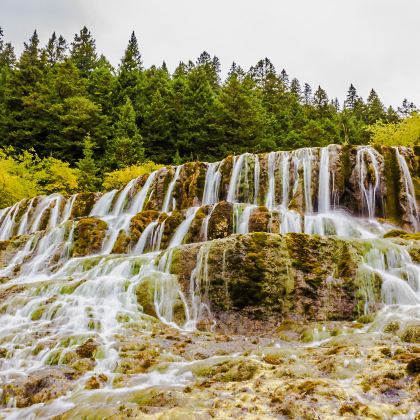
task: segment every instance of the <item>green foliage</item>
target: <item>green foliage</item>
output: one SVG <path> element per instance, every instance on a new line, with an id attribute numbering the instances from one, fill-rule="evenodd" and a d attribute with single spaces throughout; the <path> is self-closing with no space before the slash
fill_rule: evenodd
<path id="1" fill-rule="evenodd" d="M 83 157 L 78 161 L 76 165 L 79 170 L 79 185 L 82 191 L 87 192 L 92 191 L 96 191 L 98 188 L 100 180 L 98 176 L 99 169 L 97 165 L 93 156 L 93 151 L 94 145 L 89 135 L 87 135 L 84 140 L 83 153 Z"/>
<path id="2" fill-rule="evenodd" d="M 380 121 L 369 127 L 369 131 L 371 134 L 371 143 L 375 145 L 402 146 L 414 147 L 420 145 L 420 115 L 415 112 L 410 117 L 399 122 L 386 124 Z"/>
<path id="3" fill-rule="evenodd" d="M 220 79 L 220 60 L 204 51 L 196 61 L 181 62 L 172 75 L 165 64 L 144 68 L 137 36 L 132 33 L 118 68 L 114 69 L 104 56 L 97 53 L 95 38 L 85 26 L 75 36 L 69 47 L 63 36 L 53 33 L 44 47 L 35 31 L 16 60 L 12 44 L 6 42 L 0 27 L 0 147 L 12 146 L 18 155 L 32 148 L 41 159 L 48 159 L 53 168 L 48 176 L 45 167 L 41 172 L 53 179 L 59 160 L 71 164 L 56 170 L 67 174 L 66 181 L 58 181 L 69 191 L 79 188 L 89 190 L 102 183 L 97 174 L 140 165 L 146 160 L 168 164 L 197 159 L 212 161 L 220 159 L 231 153 L 256 152 L 312 146 L 323 146 L 329 143 L 350 144 L 374 143 L 418 145 L 416 106 L 405 98 L 399 109 L 385 108 L 374 89 L 365 101 L 359 96 L 354 85 L 350 86 L 344 104 L 329 99 L 326 91 L 320 87 L 313 90 L 310 85 L 289 76 L 285 70 L 278 72 L 268 58 L 261 59 L 247 71 L 234 63 L 225 81 Z M 89 176 L 81 174 L 77 188 L 69 172 L 76 163 L 90 171 Z M 85 139 L 89 136 L 90 147 L 86 147 Z M 18 195 L 27 194 L 23 189 Z"/>
<path id="4" fill-rule="evenodd" d="M 50 194 L 54 192 L 59 192 L 66 195 L 70 194 L 78 190 L 78 170 L 70 168 L 69 163 L 50 157 L 41 159 L 32 151 L 26 151 L 20 154 L 10 147 L 5 149 L 0 149 L 0 208 L 7 207 L 20 200 L 40 194 Z"/>
<path id="5" fill-rule="evenodd" d="M 142 137 L 139 132 L 135 119 L 135 113 L 130 99 L 127 97 L 125 102 L 118 110 L 117 115 L 117 119 L 113 127 L 114 137 L 108 141 L 105 158 L 109 168 L 122 168 L 128 166 L 137 164 L 144 160 L 144 151 Z"/>
<path id="6" fill-rule="evenodd" d="M 103 184 L 103 188 L 106 190 L 119 189 L 125 186 L 129 181 L 142 175 L 149 174 L 163 166 L 155 163 L 151 161 L 147 161 L 140 165 L 135 165 L 113 171 L 105 174 L 105 178 Z"/>

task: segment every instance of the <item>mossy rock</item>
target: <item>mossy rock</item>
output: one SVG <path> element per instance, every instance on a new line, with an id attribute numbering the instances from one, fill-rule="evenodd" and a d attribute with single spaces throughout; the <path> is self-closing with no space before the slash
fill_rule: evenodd
<path id="1" fill-rule="evenodd" d="M 34 404 L 44 403 L 57 398 L 65 394 L 71 390 L 73 381 L 79 377 L 80 373 L 69 367 L 62 366 L 58 367 L 47 367 L 34 372 L 30 372 L 27 376 L 18 379 L 3 386 L 3 391 L 0 397 L 0 404 L 7 405 L 12 399 L 18 408 L 28 407 Z"/>
<path id="2" fill-rule="evenodd" d="M 160 214 L 158 211 L 152 210 L 148 210 L 137 213 L 131 220 L 130 225 L 130 238 L 132 242 L 137 243 L 143 232 L 149 224 L 159 218 Z"/>
<path id="3" fill-rule="evenodd" d="M 226 202 L 219 202 L 214 209 L 212 213 L 209 221 L 208 230 L 208 240 L 218 239 L 226 237 L 233 233 L 233 204 Z"/>
<path id="4" fill-rule="evenodd" d="M 74 202 L 71 214 L 71 218 L 76 219 L 76 218 L 87 217 L 90 213 L 95 203 L 99 199 L 100 194 L 96 193 L 90 193 L 88 192 L 84 193 L 78 193 Z"/>
<path id="5" fill-rule="evenodd" d="M 404 329 L 400 336 L 402 341 L 412 343 L 420 343 L 420 325 L 411 325 L 413 326 L 409 326 Z"/>
<path id="6" fill-rule="evenodd" d="M 212 366 L 199 369 L 195 372 L 198 376 L 203 376 L 212 380 L 212 381 L 225 382 L 239 382 L 251 380 L 254 377 L 258 370 L 258 365 L 256 362 L 249 360 L 229 360 Z"/>
<path id="7" fill-rule="evenodd" d="M 106 236 L 108 226 L 106 222 L 102 220 L 94 218 L 85 218 L 78 221 L 74 234 L 74 239 L 72 251 L 72 256 L 75 257 L 84 256 L 96 253 L 100 251 L 104 240 Z"/>
<path id="8" fill-rule="evenodd" d="M 154 303 L 155 284 L 155 280 L 151 277 L 147 277 L 142 280 L 136 287 L 136 293 L 137 301 L 141 306 L 145 314 L 156 317 L 157 316 Z"/>
<path id="9" fill-rule="evenodd" d="M 170 241 L 179 225 L 181 224 L 185 217 L 185 212 L 178 210 L 174 210 L 165 220 L 164 230 L 162 238 L 161 248 L 164 249 L 169 245 Z"/>
<path id="10" fill-rule="evenodd" d="M 114 254 L 125 254 L 129 252 L 130 240 L 130 236 L 123 230 L 121 230 L 113 247 L 112 252 Z"/>
<path id="11" fill-rule="evenodd" d="M 266 207 L 262 206 L 254 210 L 251 215 L 249 221 L 249 232 L 269 232 L 270 222 L 272 217 L 271 214 Z"/>
<path id="12" fill-rule="evenodd" d="M 392 230 L 384 234 L 384 238 L 399 238 L 407 240 L 420 240 L 420 232 L 414 233 L 409 232 L 402 230 Z"/>

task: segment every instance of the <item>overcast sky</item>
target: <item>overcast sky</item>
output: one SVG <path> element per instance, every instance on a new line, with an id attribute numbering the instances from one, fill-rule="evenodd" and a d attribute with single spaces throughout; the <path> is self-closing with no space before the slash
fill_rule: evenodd
<path id="1" fill-rule="evenodd" d="M 97 41 L 97 47 L 113 64 L 117 64 L 126 46 L 131 30 L 136 31 L 145 65 L 160 64 L 165 60 L 171 71 L 181 61 L 194 60 L 204 50 L 220 58 L 224 75 L 233 61 L 247 69 L 261 58 L 269 57 L 278 70 L 285 68 L 291 77 L 296 77 L 303 83 L 308 82 L 315 88 L 319 85 L 326 89 L 330 97 L 338 97 L 342 101 L 351 82 L 355 85 L 360 95 L 366 98 L 371 87 L 375 88 L 385 104 L 399 105 L 405 96 L 420 106 L 420 0 L 173 0 L 0 0 L 0 25 L 4 30 L 6 40 L 11 41 L 18 51 L 36 27 L 43 45 L 53 31 L 63 34 L 69 42 L 84 24 L 90 29 Z"/>

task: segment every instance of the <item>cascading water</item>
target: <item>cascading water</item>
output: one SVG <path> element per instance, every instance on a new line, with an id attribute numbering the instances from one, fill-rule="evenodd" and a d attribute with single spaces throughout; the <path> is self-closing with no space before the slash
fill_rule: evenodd
<path id="1" fill-rule="evenodd" d="M 377 193 L 380 185 L 380 180 L 379 165 L 376 153 L 371 147 L 360 147 L 357 152 L 356 159 L 356 169 L 358 170 L 359 186 L 362 196 L 362 205 L 367 211 L 369 219 L 375 217 Z"/>
<path id="2" fill-rule="evenodd" d="M 173 192 L 176 183 L 179 178 L 181 169 L 182 169 L 182 166 L 177 166 L 175 172 L 174 176 L 171 182 L 170 183 L 164 199 L 162 210 L 162 212 L 166 213 L 171 210 L 175 208 L 175 205 L 173 196 Z"/>
<path id="3" fill-rule="evenodd" d="M 405 159 L 401 154 L 397 146 L 395 150 L 399 166 L 402 173 L 403 184 L 403 188 L 405 193 L 408 210 L 408 214 L 409 220 L 414 230 L 417 231 L 419 230 L 419 214 L 418 207 L 416 199 L 414 187 L 409 169 L 407 163 Z"/>
<path id="4" fill-rule="evenodd" d="M 8 356 L 0 359 L 0 382 L 5 385 L 46 366 L 69 364 L 86 341 L 91 339 L 95 346 L 94 367 L 87 373 L 81 373 L 70 391 L 55 402 L 35 405 L 28 413 L 46 417 L 58 416 L 81 401 L 87 404 L 92 399 L 118 395 L 118 377 L 124 367 L 121 358 L 127 338 L 150 337 L 158 320 L 183 332 L 194 330 L 203 323 L 213 326 L 209 293 L 212 242 L 193 245 L 198 247 L 195 267 L 189 278 L 180 280 L 171 271 L 172 264 L 179 260 L 179 247 L 191 240 L 194 229 L 199 232 L 195 242 L 207 241 L 209 226 L 221 197 L 227 193 L 226 209 L 231 205 L 232 233 L 248 234 L 250 221 L 258 211 L 268 212 L 277 224 L 279 233 L 300 232 L 322 235 L 336 235 L 342 238 L 360 238 L 370 241 L 358 273 L 366 299 L 366 312 L 382 304 L 382 319 L 420 320 L 420 266 L 413 261 L 405 246 L 381 237 L 393 227 L 376 219 L 382 169 L 377 152 L 369 147 L 359 147 L 355 156 L 356 180 L 353 186 L 360 193 L 369 219 L 352 217 L 346 208 L 332 209 L 331 200 L 335 193 L 333 148 L 305 149 L 288 152 L 271 152 L 267 156 L 247 154 L 234 157 L 231 174 L 226 175 L 220 162 L 207 164 L 197 199 L 203 207 L 193 207 L 175 212 L 174 189 L 180 179 L 185 176 L 182 165 L 177 167 L 164 196 L 154 202 L 151 198 L 157 189 L 157 171 L 148 176 L 142 187 L 138 188 L 141 178 L 130 181 L 121 191 L 113 190 L 102 195 L 89 212 L 89 217 L 101 219 L 108 224 L 108 230 L 98 255 L 71 257 L 79 222 L 73 211 L 78 199 L 77 194 L 67 199 L 58 194 L 26 200 L 0 211 L 0 240 L 7 241 L 20 234 L 21 242 L 0 269 L 0 351 Z M 162 384 L 172 387 L 187 385 L 193 375 L 178 363 L 174 355 L 167 356 L 172 361 L 160 373 L 144 372 L 131 374 L 128 389 L 140 389 Z M 419 217 L 413 180 L 402 150 L 396 149 L 407 213 L 406 218 L 417 231 Z M 126 254 L 119 255 L 111 254 L 121 232 L 129 233 L 133 217 L 145 209 L 153 215 L 142 228 L 137 244 L 131 244 Z M 106 376 L 103 389 L 92 391 L 83 389 L 91 374 Z M 171 211 L 184 217 L 168 238 L 165 232 L 172 219 L 165 219 Z M 7 414 L 19 417 L 23 412 L 14 407 L 16 400 L 8 400 Z M 380 299 L 372 294 L 372 283 L 379 278 L 383 287 Z M 222 278 L 226 281 L 226 250 L 223 254 Z M 221 191 L 222 180 L 230 178 L 227 190 Z M 150 295 L 154 298 L 152 307 L 147 307 L 147 299 L 141 300 Z M 302 207 L 298 203 L 297 194 L 302 194 Z M 265 204 L 266 209 L 261 209 L 258 204 Z M 159 252 L 164 245 L 168 250 Z"/>
<path id="5" fill-rule="evenodd" d="M 329 151 L 328 147 L 326 147 L 321 149 L 321 153 L 319 175 L 318 203 L 318 213 L 328 213 L 330 210 L 330 181 L 329 158 Z"/>

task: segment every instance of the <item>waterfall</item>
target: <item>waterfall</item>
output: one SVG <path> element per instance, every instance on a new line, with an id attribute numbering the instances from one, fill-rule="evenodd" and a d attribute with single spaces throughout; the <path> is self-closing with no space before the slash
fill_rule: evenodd
<path id="1" fill-rule="evenodd" d="M 318 213 L 328 213 L 330 210 L 330 179 L 329 156 L 329 151 L 328 146 L 321 149 L 321 153 L 319 175 L 318 203 Z"/>
<path id="2" fill-rule="evenodd" d="M 18 212 L 20 203 L 16 203 L 15 205 L 9 208 L 3 221 L 0 230 L 0 240 L 5 240 L 9 239 L 12 235 L 13 233 L 13 229 L 15 225 L 15 219 L 17 212 Z"/>
<path id="3" fill-rule="evenodd" d="M 259 188 L 260 182 L 260 163 L 258 155 L 255 155 L 254 158 L 254 204 L 257 205 L 258 203 Z"/>
<path id="4" fill-rule="evenodd" d="M 204 189 L 203 196 L 202 205 L 210 205 L 214 204 L 218 202 L 220 182 L 221 182 L 221 174 L 219 170 L 220 168 L 221 162 L 216 162 L 214 163 L 209 163 L 207 169 Z"/>
<path id="5" fill-rule="evenodd" d="M 92 209 L 90 213 L 90 216 L 97 217 L 102 217 L 108 215 L 110 211 L 114 198 L 119 190 L 114 189 L 114 190 L 108 192 L 103 195 L 95 204 Z"/>
<path id="6" fill-rule="evenodd" d="M 395 150 L 399 166 L 402 174 L 403 180 L 403 187 L 405 194 L 409 212 L 409 219 L 414 231 L 419 231 L 419 215 L 415 192 L 414 187 L 409 169 L 407 163 L 405 159 L 401 154 L 397 146 Z"/>
<path id="7" fill-rule="evenodd" d="M 289 200 L 289 185 L 290 181 L 289 176 L 290 178 L 289 171 L 289 156 L 288 152 L 283 152 L 282 155 L 281 167 L 282 169 L 282 202 L 281 204 L 284 210 L 288 208 Z"/>
<path id="8" fill-rule="evenodd" d="M 150 188 L 156 177 L 157 171 L 158 170 L 156 170 L 149 175 L 145 183 L 141 189 L 137 194 L 132 201 L 132 203 L 128 211 L 128 213 L 134 215 L 139 212 L 142 211 L 146 203 Z"/>
<path id="9" fill-rule="evenodd" d="M 208 267 L 208 258 L 211 247 L 211 243 L 208 243 L 201 246 L 197 256 L 197 260 L 196 265 L 191 274 L 189 289 L 189 301 L 190 309 L 188 312 L 188 317 L 186 322 L 184 328 L 188 330 L 195 330 L 198 322 L 205 319 L 206 315 L 211 320 L 211 313 L 208 295 L 209 284 Z"/>
<path id="10" fill-rule="evenodd" d="M 176 206 L 174 202 L 173 193 L 174 188 L 176 183 L 179 178 L 182 167 L 180 164 L 176 169 L 174 176 L 168 187 L 168 189 L 165 196 L 163 204 L 162 211 L 166 213 L 175 208 Z"/>
<path id="11" fill-rule="evenodd" d="M 63 223 L 69 220 L 71 216 L 74 204 L 77 198 L 78 194 L 74 194 L 68 199 L 65 205 L 63 213 L 61 218 L 60 223 Z"/>
<path id="12" fill-rule="evenodd" d="M 312 150 L 309 148 L 298 149 L 298 150 L 294 152 L 293 157 L 294 166 L 295 170 L 295 175 L 294 194 L 298 188 L 299 180 L 299 170 L 302 166 L 303 170 L 303 184 L 305 203 L 305 209 L 306 213 L 313 213 L 312 196 L 311 192 L 312 184 L 312 158 L 313 160 Z"/>
<path id="13" fill-rule="evenodd" d="M 265 206 L 270 210 L 275 207 L 275 172 L 276 156 L 277 156 L 276 152 L 270 152 L 267 157 L 267 167 L 268 167 L 267 171 L 268 177 L 268 187 L 265 200 Z"/>
<path id="14" fill-rule="evenodd" d="M 112 210 L 112 216 L 119 216 L 123 211 L 127 203 L 127 201 L 128 197 L 138 179 L 134 179 L 129 182 L 119 194 L 116 202 Z"/>
<path id="15" fill-rule="evenodd" d="M 393 243 L 388 243 L 383 240 L 378 240 L 372 244 L 376 245 L 364 256 L 364 261 L 360 268 L 361 273 L 368 277 L 378 275 L 382 280 L 382 301 L 387 305 L 420 305 L 420 266 L 413 264 L 412 259 L 405 248 Z"/>
<path id="16" fill-rule="evenodd" d="M 357 151 L 356 160 L 356 170 L 358 170 L 359 186 L 362 195 L 363 205 L 367 210 L 369 218 L 374 218 L 376 209 L 376 196 L 380 183 L 379 164 L 374 149 L 367 147 L 359 147 Z M 373 170 L 369 170 L 370 167 Z M 371 179 L 373 174 L 373 180 Z"/>
<path id="17" fill-rule="evenodd" d="M 210 210 L 203 220 L 202 226 L 200 232 L 200 237 L 203 241 L 207 241 L 208 239 L 208 228 L 211 216 L 212 216 L 213 211 L 216 206 L 217 205 L 213 204 Z"/>
<path id="18" fill-rule="evenodd" d="M 156 220 L 149 223 L 142 233 L 135 247 L 132 252 L 133 255 L 139 255 L 145 253 L 146 250 L 153 252 L 160 250 L 163 233 L 164 232 L 165 222 L 160 223 Z"/>
<path id="19" fill-rule="evenodd" d="M 192 207 L 187 211 L 185 220 L 181 223 L 175 232 L 173 236 L 169 245 L 169 247 L 174 247 L 182 244 L 187 234 L 192 223 L 199 208 L 200 207 Z"/>
<path id="20" fill-rule="evenodd" d="M 33 208 L 34 203 L 36 199 L 35 197 L 30 200 L 26 211 L 22 217 L 19 226 L 17 233 L 17 235 L 22 235 L 28 232 L 29 228 L 29 216 Z"/>
<path id="21" fill-rule="evenodd" d="M 248 203 L 253 203 L 256 199 L 256 192 L 258 195 L 258 187 L 256 185 L 257 181 L 259 184 L 259 161 L 258 156 L 248 153 L 233 158 L 233 167 L 230 181 L 227 196 L 227 201 L 232 203 L 239 202 L 241 195 L 243 196 L 243 202 Z M 253 186 L 252 190 L 250 186 L 250 177 L 251 173 L 249 165 L 249 161 L 252 157 L 254 164 L 254 171 L 252 172 Z"/>
<path id="22" fill-rule="evenodd" d="M 233 232 L 240 234 L 245 234 L 249 232 L 249 221 L 253 211 L 256 209 L 257 205 L 246 205 L 235 203 L 233 209 L 233 215 L 234 223 Z"/>
<path id="23" fill-rule="evenodd" d="M 84 361 L 95 363 L 93 368 L 75 380 L 67 394 L 48 403 L 35 404 L 24 411 L 13 407 L 13 398 L 0 414 L 35 418 L 39 412 L 49 412 L 45 417 L 59 416 L 68 404 L 76 404 L 84 398 L 92 398 L 90 402 L 120 397 L 124 393 L 153 386 L 172 372 L 171 363 L 181 363 L 176 378 L 168 382 L 169 387 L 196 379 L 180 361 L 182 356 L 172 353 L 167 343 L 175 329 L 181 340 L 191 331 L 212 327 L 211 299 L 214 291 L 228 295 L 237 259 L 232 253 L 243 251 L 237 244 L 258 245 L 266 236 L 261 233 L 239 239 L 229 233 L 248 234 L 252 221 L 261 215 L 272 220 L 271 229 L 276 233 L 303 232 L 310 235 L 336 236 L 340 239 L 321 239 L 326 242 L 340 240 L 353 246 L 361 260 L 355 282 L 366 303 L 365 310 L 379 312 L 372 328 L 383 329 L 390 320 L 398 320 L 403 326 L 420 320 L 420 265 L 416 263 L 411 242 L 382 238 L 387 231 L 398 228 L 378 218 L 377 206 L 383 174 L 382 155 L 370 147 L 354 147 L 349 155 L 351 179 L 347 180 L 348 191 L 335 185 L 334 169 L 340 161 L 335 154 L 339 146 L 257 154 L 248 153 L 233 157 L 231 172 L 222 162 L 208 163 L 196 179 L 186 186 L 177 181 L 189 177 L 179 166 L 172 168 L 169 186 L 164 188 L 170 177 L 157 176 L 158 170 L 146 177 L 133 179 L 119 191 L 113 190 L 102 194 L 88 214 L 80 214 L 84 207 L 77 204 L 85 198 L 76 194 L 68 198 L 57 194 L 26 199 L 0 210 L 0 237 L 2 264 L 0 268 L 0 351 L 8 356 L 0 358 L 0 382 L 8 385 L 41 369 L 64 369 L 81 345 L 91 338 L 97 345 L 97 353 Z M 401 196 L 404 200 L 402 224 L 410 222 L 414 230 L 420 229 L 415 187 L 418 181 L 409 171 L 408 149 L 394 148 L 401 174 Z M 108 227 L 101 249 L 95 256 L 71 257 L 80 236 L 79 219 L 88 216 L 105 221 Z M 140 373 L 121 374 L 130 355 L 130 346 L 140 343 L 163 343 L 165 360 L 157 367 L 146 368 Z M 173 201 L 180 194 L 200 194 L 205 177 L 201 207 L 183 208 L 183 203 Z M 86 379 L 105 374 L 107 379 L 102 390 L 85 390 Z M 118 255 L 111 253 L 125 231 L 130 251 Z M 226 237 L 223 248 L 208 240 L 209 222 L 218 237 Z M 224 194 L 225 180 L 230 178 L 226 201 L 215 210 Z M 151 339 L 161 326 L 165 322 L 164 335 Z M 340 209 L 335 208 L 335 187 L 340 195 Z M 141 233 L 136 244 L 132 243 L 136 227 Z M 366 217 L 354 217 L 361 205 Z M 294 239 L 269 236 L 271 242 Z M 123 375 L 126 382 L 121 389 L 119 380 Z M 257 207 L 263 203 L 269 211 Z M 143 211 L 132 223 L 133 216 Z"/>

